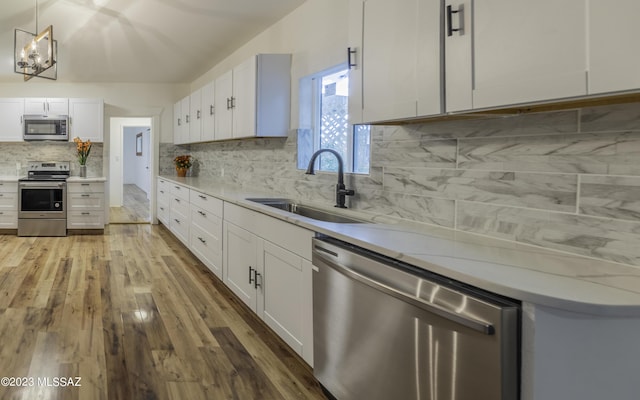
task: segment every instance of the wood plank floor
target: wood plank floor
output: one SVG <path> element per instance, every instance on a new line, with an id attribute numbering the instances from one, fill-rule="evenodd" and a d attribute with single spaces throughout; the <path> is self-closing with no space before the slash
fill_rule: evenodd
<path id="1" fill-rule="evenodd" d="M 143 225 L 110 225 L 105 235 L 72 236 L 60 238 L 35 238 L 0 235 L 0 377 L 26 378 L 0 384 L 1 399 L 261 399 L 325 399 L 308 366 L 279 339 L 183 246 L 163 226 Z M 80 377 L 80 387 L 60 385 L 59 377 Z"/>
<path id="2" fill-rule="evenodd" d="M 123 207 L 110 207 L 110 212 L 109 221 L 111 223 L 149 223 L 150 219 L 149 209 L 150 211 L 149 200 L 145 192 L 140 188 L 133 184 L 123 184 Z"/>

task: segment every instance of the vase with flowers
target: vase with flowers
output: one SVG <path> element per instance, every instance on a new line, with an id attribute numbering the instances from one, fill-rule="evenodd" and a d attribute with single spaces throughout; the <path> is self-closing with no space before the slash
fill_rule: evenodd
<path id="1" fill-rule="evenodd" d="M 76 137 L 73 139 L 76 145 L 77 155 L 80 166 L 80 177 L 86 177 L 86 165 L 87 159 L 91 151 L 92 145 L 91 140 L 83 141 L 78 137 Z"/>
<path id="2" fill-rule="evenodd" d="M 191 156 L 189 155 L 182 155 L 174 158 L 174 162 L 178 178 L 179 177 L 185 177 L 188 170 L 192 165 Z"/>

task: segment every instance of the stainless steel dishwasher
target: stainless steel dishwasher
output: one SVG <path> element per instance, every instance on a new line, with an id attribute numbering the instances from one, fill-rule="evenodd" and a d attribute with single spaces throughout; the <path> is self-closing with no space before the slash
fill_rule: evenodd
<path id="1" fill-rule="evenodd" d="M 519 303 L 330 238 L 315 238 L 313 242 L 313 292 L 314 374 L 330 397 L 340 400 L 380 399 L 479 400 L 513 400 L 519 398 L 520 308 Z"/>

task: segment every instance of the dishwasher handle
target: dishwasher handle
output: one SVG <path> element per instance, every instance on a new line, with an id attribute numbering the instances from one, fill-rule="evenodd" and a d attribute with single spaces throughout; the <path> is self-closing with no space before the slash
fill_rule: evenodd
<path id="1" fill-rule="evenodd" d="M 351 278 L 369 286 L 391 295 L 401 300 L 416 306 L 446 319 L 462 325 L 486 335 L 492 335 L 496 332 L 493 325 L 455 312 L 439 305 L 425 301 L 417 297 L 410 295 L 387 284 L 378 281 L 360 272 L 354 270 L 337 262 L 330 260 L 328 255 L 338 259 L 338 254 L 330 250 L 316 245 L 314 249 L 315 254 L 324 260 L 327 266 Z"/>

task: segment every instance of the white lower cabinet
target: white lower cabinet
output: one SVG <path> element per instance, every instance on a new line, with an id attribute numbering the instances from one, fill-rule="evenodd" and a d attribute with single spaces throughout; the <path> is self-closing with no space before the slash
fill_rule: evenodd
<path id="1" fill-rule="evenodd" d="M 169 187 L 170 183 L 166 180 L 162 178 L 158 178 L 157 183 L 157 216 L 158 220 L 164 224 L 165 226 L 169 226 L 170 217 L 169 206 L 170 208 L 171 197 Z"/>
<path id="2" fill-rule="evenodd" d="M 18 213 L 18 191 L 17 182 L 12 182 L 0 181 L 0 229 L 17 229 Z"/>
<path id="3" fill-rule="evenodd" d="M 188 246 L 189 245 L 190 229 L 190 215 L 189 192 L 189 188 L 175 183 L 169 183 L 169 228 L 179 240 Z"/>
<path id="4" fill-rule="evenodd" d="M 104 229 L 105 223 L 105 194 L 105 182 L 69 182 L 67 185 L 67 197 L 68 201 L 67 214 L 67 229 Z"/>
<path id="5" fill-rule="evenodd" d="M 313 232 L 259 213 L 225 202 L 224 207 L 223 241 L 224 283 L 266 322 L 265 323 L 272 329 L 308 363 L 313 366 L 312 313 L 312 269 L 310 258 Z"/>
<path id="6" fill-rule="evenodd" d="M 190 250 L 216 275 L 222 279 L 222 228 L 223 202 L 218 199 L 197 191 L 191 189 L 190 194 L 191 226 L 190 224 Z"/>

